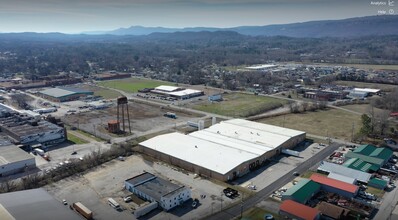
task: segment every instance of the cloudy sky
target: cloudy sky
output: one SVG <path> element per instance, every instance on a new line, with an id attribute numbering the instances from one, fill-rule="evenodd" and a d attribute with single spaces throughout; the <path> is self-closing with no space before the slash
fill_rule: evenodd
<path id="1" fill-rule="evenodd" d="M 290 23 L 314 20 L 337 19 L 370 15 L 377 15 L 378 6 L 370 6 L 370 1 L 364 0 L 0 0 L 0 32 L 22 32 L 26 31 L 76 33 L 84 31 L 112 30 L 122 27 L 128 27 L 133 25 L 173 27 L 230 27 L 246 25 L 261 25 Z"/>

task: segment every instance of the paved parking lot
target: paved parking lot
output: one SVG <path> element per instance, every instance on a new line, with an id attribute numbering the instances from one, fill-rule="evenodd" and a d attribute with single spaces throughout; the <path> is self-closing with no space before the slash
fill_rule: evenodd
<path id="1" fill-rule="evenodd" d="M 192 174 L 180 171 L 163 163 L 144 160 L 141 156 L 134 155 L 129 157 L 124 161 L 115 160 L 98 167 L 94 170 L 86 174 L 65 179 L 53 184 L 44 187 L 59 200 L 65 199 L 70 203 L 80 201 L 94 212 L 95 219 L 135 219 L 130 208 L 134 205 L 124 203 L 121 198 L 131 193 L 123 189 L 125 180 L 141 173 L 145 170 L 166 179 L 169 177 L 173 180 L 191 188 L 192 192 L 192 197 L 200 199 L 199 206 L 195 209 L 191 208 L 191 203 L 187 202 L 181 207 L 174 209 L 169 212 L 156 211 L 143 218 L 158 219 L 173 219 L 177 218 L 190 219 L 199 219 L 204 217 L 213 211 L 218 211 L 223 207 L 230 205 L 234 201 L 239 201 L 240 197 L 233 200 L 221 195 L 222 190 L 226 187 L 201 178 L 197 178 Z M 119 212 L 111 208 L 106 202 L 109 197 L 115 198 L 126 210 Z M 205 198 L 200 197 L 205 194 Z M 221 198 L 223 199 L 222 205 Z"/>
<path id="2" fill-rule="evenodd" d="M 246 188 L 250 185 L 255 185 L 257 188 L 257 190 L 261 190 L 270 184 L 275 180 L 280 178 L 285 175 L 300 164 L 316 154 L 318 152 L 323 149 L 323 146 L 319 146 L 316 142 L 310 146 L 293 149 L 300 152 L 300 157 L 288 156 L 283 154 L 274 159 L 271 163 L 265 166 L 238 179 L 235 183 L 236 184 Z"/>

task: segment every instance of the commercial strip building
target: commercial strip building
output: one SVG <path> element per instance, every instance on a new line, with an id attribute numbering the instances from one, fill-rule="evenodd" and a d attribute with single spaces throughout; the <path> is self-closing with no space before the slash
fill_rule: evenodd
<path id="1" fill-rule="evenodd" d="M 285 192 L 282 195 L 282 201 L 287 200 L 292 200 L 299 203 L 304 204 L 306 204 L 308 200 L 312 198 L 319 191 L 321 187 L 321 185 L 311 180 L 307 179 L 302 179 L 295 185 L 290 188 Z"/>
<path id="2" fill-rule="evenodd" d="M 144 153 L 169 163 L 173 165 L 178 166 L 195 173 L 224 181 L 232 180 L 241 176 L 258 167 L 272 157 L 281 153 L 282 149 L 291 149 L 299 143 L 305 140 L 306 134 L 305 132 L 264 124 L 241 119 L 232 119 L 212 126 L 206 129 L 194 132 L 188 135 L 177 133 L 173 133 L 161 135 L 140 143 L 139 150 Z"/>
<path id="3" fill-rule="evenodd" d="M 39 96 L 54 102 L 60 102 L 71 101 L 79 99 L 80 98 L 95 94 L 91 91 L 89 91 L 78 88 L 70 87 L 56 87 L 58 88 L 54 88 L 46 89 L 42 91 L 38 92 Z"/>
<path id="4" fill-rule="evenodd" d="M 280 206 L 280 210 L 279 213 L 281 216 L 287 217 L 291 219 L 304 220 L 316 220 L 320 219 L 320 211 L 314 208 L 309 207 L 294 201 L 290 200 L 284 200 Z"/>
<path id="5" fill-rule="evenodd" d="M 4 146 L 0 146 L 0 177 L 11 175 L 17 173 L 22 172 L 36 168 L 36 165 L 35 158 L 31 155 L 24 151 L 18 147 L 10 144 L 11 145 Z"/>
<path id="6" fill-rule="evenodd" d="M 125 180 L 125 188 L 139 197 L 147 201 L 153 202 L 157 202 L 160 207 L 167 211 L 173 208 L 182 204 L 191 198 L 191 193 L 190 189 L 184 186 L 173 183 L 167 180 L 165 180 L 150 173 L 146 172 L 129 179 Z"/>
<path id="7" fill-rule="evenodd" d="M 73 211 L 65 207 L 62 203 L 51 196 L 48 192 L 41 188 L 37 189 L 27 190 L 8 193 L 0 194 L 0 219 L 5 220 L 27 220 L 25 219 L 33 220 L 46 219 L 69 220 L 82 220 L 83 218 Z"/>
<path id="8" fill-rule="evenodd" d="M 1 132 L 11 138 L 13 143 L 16 144 L 30 145 L 37 144 L 42 144 L 44 148 L 60 143 L 66 140 L 66 129 L 60 126 L 31 116 L 27 114 L 24 114 L 6 105 L 0 104 L 0 126 Z"/>
<path id="9" fill-rule="evenodd" d="M 166 96 L 171 97 L 182 100 L 191 98 L 204 95 L 204 92 L 199 90 L 187 89 L 179 87 L 162 85 L 150 90 L 151 93 L 153 93 Z"/>

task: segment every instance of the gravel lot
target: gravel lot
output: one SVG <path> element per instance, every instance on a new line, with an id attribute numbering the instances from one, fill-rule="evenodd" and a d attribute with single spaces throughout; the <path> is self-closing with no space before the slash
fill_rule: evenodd
<path id="1" fill-rule="evenodd" d="M 131 194 L 127 191 L 123 190 L 124 180 L 130 178 L 143 172 L 143 170 L 153 173 L 166 179 L 168 177 L 172 180 L 180 183 L 191 188 L 193 198 L 198 198 L 200 201 L 199 207 L 192 209 L 188 200 L 182 207 L 177 207 L 169 212 L 157 211 L 152 212 L 143 218 L 158 219 L 173 219 L 177 218 L 188 219 L 199 219 L 209 214 L 212 210 L 217 211 L 235 201 L 239 201 L 240 197 L 233 200 L 220 195 L 222 191 L 225 187 L 221 184 L 217 184 L 205 179 L 197 178 L 192 174 L 180 171 L 175 168 L 159 162 L 152 162 L 144 159 L 140 156 L 133 155 L 129 157 L 124 161 L 115 160 L 98 167 L 94 170 L 83 175 L 71 177 L 44 187 L 59 200 L 65 199 L 70 203 L 80 201 L 94 212 L 95 219 L 134 219 L 131 209 L 132 203 L 127 204 L 122 201 L 122 197 Z M 106 202 L 109 197 L 115 198 L 126 210 L 119 212 L 111 208 Z M 207 196 L 203 199 L 199 195 Z M 222 205 L 221 198 L 223 199 Z"/>

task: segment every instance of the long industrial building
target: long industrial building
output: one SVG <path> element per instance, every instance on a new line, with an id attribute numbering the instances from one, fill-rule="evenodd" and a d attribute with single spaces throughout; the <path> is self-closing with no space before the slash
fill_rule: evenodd
<path id="1" fill-rule="evenodd" d="M 16 173 L 23 172 L 27 170 L 34 169 L 36 166 L 35 158 L 31 155 L 14 145 L 11 144 L 7 146 L 0 146 L 0 177 L 5 177 L 3 176 L 11 175 Z"/>
<path id="2" fill-rule="evenodd" d="M 5 134 L 11 139 L 14 144 L 21 144 L 25 145 L 40 144 L 45 148 L 62 142 L 66 139 L 66 130 L 62 127 L 44 120 L 38 119 L 27 114 L 25 114 L 10 107 L 0 103 L 0 134 Z"/>
<path id="3" fill-rule="evenodd" d="M 177 133 L 173 133 L 161 135 L 140 143 L 140 151 L 156 158 L 198 174 L 224 181 L 232 180 L 241 176 L 255 169 L 272 157 L 281 153 L 282 149 L 291 149 L 306 138 L 305 132 L 264 124 L 241 119 L 232 119 L 212 126 L 206 129 L 194 132 L 188 135 Z"/>

